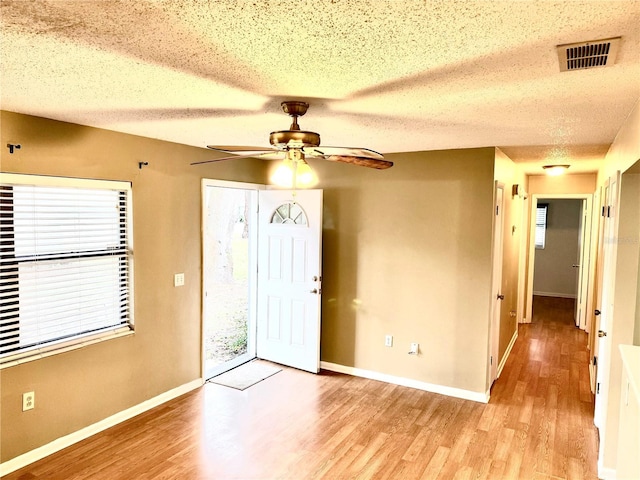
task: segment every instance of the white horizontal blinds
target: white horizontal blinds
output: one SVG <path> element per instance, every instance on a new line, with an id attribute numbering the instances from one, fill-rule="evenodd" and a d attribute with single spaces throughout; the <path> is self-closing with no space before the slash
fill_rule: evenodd
<path id="1" fill-rule="evenodd" d="M 119 181 L 116 188 L 104 188 L 108 182 L 100 182 L 100 188 L 84 188 L 77 186 L 53 186 L 2 182 L 0 188 L 1 238 L 2 254 L 0 261 L 0 357 L 10 356 L 30 350 L 37 349 L 99 333 L 131 325 L 130 302 L 129 188 L 123 188 Z M 81 182 L 91 184 L 90 179 Z"/>
<path id="2" fill-rule="evenodd" d="M 538 204 L 536 211 L 535 244 L 536 248 L 543 249 L 545 246 L 546 229 L 547 219 L 547 214 L 548 204 Z"/>

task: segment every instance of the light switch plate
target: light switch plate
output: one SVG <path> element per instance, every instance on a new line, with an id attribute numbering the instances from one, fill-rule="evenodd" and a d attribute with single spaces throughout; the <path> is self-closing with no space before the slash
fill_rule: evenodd
<path id="1" fill-rule="evenodd" d="M 175 287 L 184 286 L 185 282 L 185 280 L 184 273 L 176 273 L 174 277 L 174 285 Z"/>

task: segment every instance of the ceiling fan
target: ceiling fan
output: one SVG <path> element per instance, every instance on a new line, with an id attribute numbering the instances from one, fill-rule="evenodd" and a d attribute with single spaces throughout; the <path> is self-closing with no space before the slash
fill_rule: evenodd
<path id="1" fill-rule="evenodd" d="M 297 178 L 299 184 L 305 183 L 305 176 L 310 175 L 311 170 L 304 158 L 314 158 L 346 163 L 378 169 L 384 169 L 394 166 L 392 162 L 385 160 L 382 154 L 366 148 L 320 147 L 320 134 L 313 132 L 301 130 L 297 120 L 307 112 L 309 104 L 305 102 L 295 101 L 285 101 L 280 104 L 285 113 L 292 117 L 293 121 L 289 129 L 271 132 L 269 139 L 272 148 L 244 146 L 233 146 L 207 145 L 209 149 L 234 155 L 216 159 L 194 162 L 190 165 L 194 165 L 249 157 L 284 160 L 283 166 L 291 172 L 283 176 L 293 177 L 294 189 Z M 286 178 L 280 183 L 276 177 L 276 183 L 286 184 L 292 180 Z"/>

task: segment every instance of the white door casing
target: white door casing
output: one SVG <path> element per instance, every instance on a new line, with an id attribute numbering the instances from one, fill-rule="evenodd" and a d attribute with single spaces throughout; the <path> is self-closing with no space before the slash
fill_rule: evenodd
<path id="1" fill-rule="evenodd" d="M 496 182 L 495 192 L 494 215 L 493 249 L 492 256 L 493 260 L 492 269 L 491 312 L 490 345 L 489 372 L 489 389 L 497 377 L 497 369 L 499 361 L 499 346 L 501 309 L 504 296 L 501 291 L 503 258 L 503 245 L 504 223 L 503 207 L 504 189 L 504 185 Z"/>
<path id="2" fill-rule="evenodd" d="M 259 192 L 258 238 L 258 314 L 257 357 L 315 373 L 319 372 L 320 356 L 320 341 L 322 204 L 323 190 L 299 190 L 295 192 L 287 190 L 264 190 Z"/>
<path id="3" fill-rule="evenodd" d="M 537 204 L 539 200 L 554 199 L 582 199 L 586 200 L 587 207 L 590 212 L 593 204 L 593 194 L 535 194 L 531 196 L 530 209 L 530 218 L 528 248 L 529 251 L 528 258 L 526 290 L 526 309 L 525 313 L 526 323 L 531 323 L 533 318 L 533 290 L 535 258 L 536 254 L 535 239 L 535 224 Z M 592 282 L 593 270 L 591 263 L 591 256 L 593 252 L 591 251 L 592 235 L 591 231 L 592 225 L 592 214 L 588 214 L 585 222 L 583 222 L 584 240 L 582 258 L 584 259 L 580 264 L 581 291 L 583 298 L 583 306 L 582 315 L 584 318 L 584 323 L 586 326 L 587 313 L 585 309 L 590 299 L 590 294 L 593 290 Z M 580 326 L 582 328 L 582 320 Z"/>
<path id="4" fill-rule="evenodd" d="M 240 365 L 254 358 L 256 353 L 256 309 L 257 277 L 255 268 L 257 253 L 257 204 L 258 200 L 257 191 L 263 189 L 265 185 L 208 179 L 202 179 L 202 260 L 203 264 L 202 295 L 203 300 L 202 307 L 202 378 L 210 378 Z M 231 189 L 250 193 L 250 206 L 247 221 L 249 226 L 248 259 L 249 264 L 248 273 L 249 290 L 248 294 L 247 349 L 246 353 L 238 356 L 233 359 L 213 368 L 209 365 L 206 356 L 209 349 L 206 344 L 209 340 L 206 335 L 207 324 L 211 319 L 209 313 L 211 306 L 209 299 L 213 285 L 208 274 L 208 269 L 212 262 L 211 253 L 208 243 L 216 240 L 210 236 L 210 222 L 214 221 L 211 217 L 216 215 L 215 208 L 222 208 L 210 204 L 210 192 L 215 189 Z"/>
<path id="5" fill-rule="evenodd" d="M 576 326 L 583 330 L 587 330 L 587 322 L 588 314 L 587 310 L 589 283 L 591 240 L 591 212 L 593 199 L 590 197 L 582 201 L 581 215 L 579 226 L 579 239 L 578 254 L 575 265 L 577 270 L 576 279 L 577 286 L 576 291 L 575 316 Z"/>

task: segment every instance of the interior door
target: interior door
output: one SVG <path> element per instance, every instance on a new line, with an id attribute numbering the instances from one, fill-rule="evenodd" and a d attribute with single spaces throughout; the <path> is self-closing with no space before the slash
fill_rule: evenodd
<path id="1" fill-rule="evenodd" d="M 282 190 L 265 190 L 259 192 L 258 237 L 258 262 L 257 357 L 315 373 L 319 371 L 320 356 L 321 280 L 322 190 L 300 190 L 295 192 Z"/>
<path id="2" fill-rule="evenodd" d="M 598 366 L 596 374 L 596 388 L 594 422 L 598 428 L 604 428 L 608 400 L 609 380 L 609 369 L 611 354 L 611 337 L 607 335 L 613 317 L 614 285 L 615 281 L 616 243 L 615 238 L 617 234 L 617 212 L 619 201 L 619 183 L 620 177 L 619 173 L 610 179 L 604 193 L 605 203 L 603 256 L 602 277 L 602 286 L 600 300 L 600 311 L 596 342 L 598 355 L 597 360 Z"/>
<path id="3" fill-rule="evenodd" d="M 503 207 L 504 187 L 500 184 L 496 184 L 495 195 L 494 216 L 493 251 L 491 314 L 491 349 L 489 362 L 490 374 L 490 386 L 497 377 L 497 368 L 498 364 L 501 308 L 504 296 L 501 291 L 502 277 L 503 253 L 503 240 L 504 224 Z"/>

